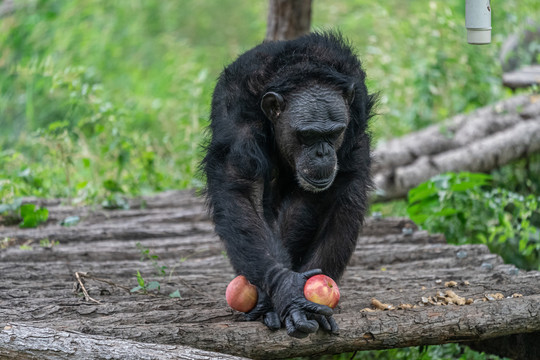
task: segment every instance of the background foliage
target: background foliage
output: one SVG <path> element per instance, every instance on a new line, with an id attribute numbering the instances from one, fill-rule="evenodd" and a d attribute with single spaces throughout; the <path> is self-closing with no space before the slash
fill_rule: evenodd
<path id="1" fill-rule="evenodd" d="M 13 16 L 4 17 L 0 23 L 0 177 L 17 195 L 60 196 L 79 201 L 114 201 L 121 194 L 135 195 L 164 189 L 200 186 L 196 171 L 200 157 L 200 145 L 207 122 L 212 88 L 221 69 L 240 53 L 261 41 L 265 33 L 266 2 L 191 0 L 180 1 L 30 0 L 16 2 L 20 7 Z M 540 4 L 534 0 L 498 2 L 493 10 L 494 42 L 491 46 L 475 47 L 465 44 L 464 1 L 382 0 L 314 1 L 313 24 L 316 29 L 339 28 L 354 44 L 368 72 L 370 90 L 381 92 L 380 114 L 372 126 L 376 137 L 382 139 L 403 134 L 456 113 L 472 109 L 509 95 L 500 85 L 501 70 L 497 59 L 499 48 L 506 34 L 522 28 L 526 18 L 540 18 Z"/>

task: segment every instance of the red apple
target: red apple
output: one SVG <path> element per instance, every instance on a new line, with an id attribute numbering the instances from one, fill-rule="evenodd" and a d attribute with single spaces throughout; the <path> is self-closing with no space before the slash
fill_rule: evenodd
<path id="1" fill-rule="evenodd" d="M 227 287 L 226 292 L 226 299 L 229 306 L 234 309 L 241 312 L 248 312 L 254 308 L 257 302 L 258 295 L 256 287 L 249 282 L 245 276 L 239 275 L 231 281 Z"/>
<path id="2" fill-rule="evenodd" d="M 325 275 L 316 275 L 308 279 L 304 287 L 304 294 L 307 300 L 311 301 L 318 304 L 325 305 L 329 306 L 331 308 L 335 308 L 338 303 L 340 298 L 340 294 L 339 289 L 335 281 L 331 278 Z"/>

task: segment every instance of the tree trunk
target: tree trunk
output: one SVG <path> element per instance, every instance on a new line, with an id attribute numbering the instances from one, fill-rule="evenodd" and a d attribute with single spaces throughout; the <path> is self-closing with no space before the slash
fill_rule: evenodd
<path id="1" fill-rule="evenodd" d="M 265 41 L 288 40 L 293 39 L 306 34 L 310 32 L 311 12 L 311 6 L 312 0 L 269 0 L 269 8 L 267 29 Z"/>
<path id="2" fill-rule="evenodd" d="M 15 10 L 15 8 L 13 0 L 4 0 L 0 2 L 0 19 L 4 17 L 12 14 Z"/>

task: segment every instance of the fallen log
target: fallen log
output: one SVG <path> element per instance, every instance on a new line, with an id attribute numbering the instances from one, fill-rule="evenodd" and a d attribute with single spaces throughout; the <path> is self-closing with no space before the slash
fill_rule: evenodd
<path id="1" fill-rule="evenodd" d="M 509 72 L 503 73 L 503 85 L 510 88 L 514 90 L 520 88 L 524 88 L 529 87 L 535 85 L 540 85 L 540 65 L 533 65 L 529 66 L 526 66 L 516 70 Z"/>
<path id="2" fill-rule="evenodd" d="M 490 106 L 479 109 L 467 115 L 458 115 L 441 124 L 434 125 L 422 130 L 382 144 L 374 151 L 374 177 L 380 199 L 392 199 L 405 196 L 409 190 L 435 175 L 449 171 L 460 171 L 483 172 L 489 171 L 524 157 L 540 152 L 540 97 L 520 95 Z"/>
<path id="3" fill-rule="evenodd" d="M 142 360 L 154 359 L 165 360 L 241 360 L 246 358 L 200 350 L 188 346 L 152 344 L 112 338 L 96 335 L 89 335 L 71 331 L 61 331 L 49 328 L 35 327 L 22 324 L 8 324 L 0 334 L 0 344 L 9 343 L 8 347 L 0 349 L 0 358 L 5 359 L 21 359 L 24 353 L 24 359 L 93 359 L 97 358 L 108 359 L 119 359 Z"/>
<path id="4" fill-rule="evenodd" d="M 348 351 L 389 348 L 406 346 L 505 339 L 516 334 L 540 334 L 540 273 L 520 271 L 489 252 L 484 245 L 453 246 L 446 244 L 444 237 L 421 231 L 408 219 L 369 219 L 340 287 L 342 299 L 334 315 L 342 330 L 337 337 L 320 331 L 305 339 L 293 339 L 283 330 L 272 332 L 259 322 L 245 322 L 241 314 L 228 308 L 224 294 L 226 286 L 235 275 L 206 215 L 202 201 L 189 192 L 169 192 L 130 203 L 131 210 L 109 211 L 67 206 L 58 201 L 31 200 L 49 209 L 50 219 L 37 229 L 21 229 L 11 226 L 0 227 L 1 238 L 6 239 L 0 257 L 0 357 L 64 359 L 70 355 L 84 359 L 104 358 L 121 359 L 129 351 L 130 358 L 159 358 L 158 354 L 169 351 L 179 357 L 194 354 L 204 359 L 207 351 L 251 358 L 277 358 L 338 353 Z M 148 281 L 158 281 L 161 289 L 144 294 L 128 291 L 137 285 L 137 270 Z M 66 216 L 80 215 L 81 222 L 72 228 L 59 225 Z M 373 299 L 392 306 L 392 310 L 378 310 Z M 45 238 L 58 245 L 42 246 L 39 241 Z M 461 306 L 453 302 L 448 291 L 460 298 Z M 182 298 L 171 298 L 167 295 L 178 289 Z M 91 299 L 85 297 L 83 286 Z"/>

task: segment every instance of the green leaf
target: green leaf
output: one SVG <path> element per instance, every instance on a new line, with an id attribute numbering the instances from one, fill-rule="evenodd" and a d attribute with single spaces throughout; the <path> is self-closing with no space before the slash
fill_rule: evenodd
<path id="1" fill-rule="evenodd" d="M 148 291 L 157 290 L 159 291 L 160 287 L 160 286 L 159 282 L 155 281 L 150 281 L 152 282 L 149 282 L 146 288 Z"/>
<path id="2" fill-rule="evenodd" d="M 45 208 L 38 208 L 36 211 L 36 205 L 32 204 L 25 204 L 20 207 L 20 213 L 23 220 L 19 226 L 22 228 L 32 228 L 37 227 L 40 223 L 44 222 L 48 219 L 48 215 L 49 211 Z"/>
<path id="3" fill-rule="evenodd" d="M 408 194 L 408 200 L 409 204 L 415 203 L 437 195 L 437 190 L 430 181 L 418 185 L 416 188 L 411 189 Z"/>
<path id="4" fill-rule="evenodd" d="M 48 215 L 49 213 L 48 209 L 44 208 L 39 208 L 41 209 L 36 210 L 35 214 L 38 221 L 38 224 L 44 222 L 48 219 Z"/>
<path id="5" fill-rule="evenodd" d="M 80 220 L 80 217 L 78 216 L 70 216 L 61 221 L 60 225 L 67 227 L 74 226 L 78 224 Z"/>
<path id="6" fill-rule="evenodd" d="M 458 214 L 458 210 L 453 208 L 445 208 L 439 211 L 432 215 L 439 217 L 444 217 L 456 214 L 457 212 Z"/>
<path id="7" fill-rule="evenodd" d="M 19 226 L 21 228 L 34 228 L 38 226 L 38 221 L 37 217 L 33 214 L 25 216 Z"/>
<path id="8" fill-rule="evenodd" d="M 21 215 L 21 217 L 25 218 L 25 217 L 33 215 L 35 211 L 35 207 L 37 207 L 33 204 L 23 204 L 25 205 L 21 205 L 20 209 Z"/>
<path id="9" fill-rule="evenodd" d="M 111 179 L 108 179 L 103 182 L 103 184 L 104 188 L 109 191 L 114 192 L 123 192 L 119 183 Z"/>
<path id="10" fill-rule="evenodd" d="M 137 292 L 144 289 L 142 288 L 144 287 L 138 286 L 133 288 L 129 291 L 132 292 Z"/>
<path id="11" fill-rule="evenodd" d="M 68 121 L 55 121 L 48 126 L 48 130 L 49 132 L 53 132 L 56 130 L 65 128 L 70 125 L 69 124 Z"/>
<path id="12" fill-rule="evenodd" d="M 169 297 L 174 298 L 181 298 L 181 296 L 179 290 L 175 290 L 175 291 L 169 294 Z"/>
<path id="13" fill-rule="evenodd" d="M 145 288 L 145 282 L 142 276 L 138 270 L 137 271 L 137 275 L 136 273 L 137 281 L 138 283 L 141 288 Z"/>

